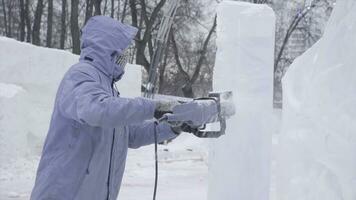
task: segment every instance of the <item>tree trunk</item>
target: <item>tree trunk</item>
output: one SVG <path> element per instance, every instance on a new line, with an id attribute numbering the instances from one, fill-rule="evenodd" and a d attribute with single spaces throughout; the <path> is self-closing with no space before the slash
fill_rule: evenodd
<path id="1" fill-rule="evenodd" d="M 184 97 L 190 98 L 194 98 L 195 97 L 195 93 L 194 95 L 192 84 L 189 82 L 183 86 L 182 89 L 182 90 Z"/>
<path id="2" fill-rule="evenodd" d="M 93 9 L 94 1 L 96 0 L 86 0 L 86 8 L 85 19 L 85 23 L 89 20 L 93 13 Z"/>
<path id="3" fill-rule="evenodd" d="M 67 0 L 62 0 L 62 5 L 61 22 L 61 27 L 60 44 L 60 49 L 64 49 L 65 42 L 66 38 L 66 31 L 67 33 L 66 26 L 66 17 L 67 11 L 66 13 L 67 5 Z"/>
<path id="4" fill-rule="evenodd" d="M 20 32 L 20 41 L 24 41 L 25 39 L 25 9 L 24 0 L 19 0 L 20 6 L 20 26 L 19 24 Z"/>
<path id="5" fill-rule="evenodd" d="M 80 37 L 79 33 L 78 16 L 78 10 L 79 0 L 71 0 L 71 20 L 70 24 L 72 39 L 72 43 L 73 47 L 72 48 L 72 52 L 75 54 L 80 54 Z"/>
<path id="6" fill-rule="evenodd" d="M 105 0 L 104 4 L 103 15 L 105 15 L 107 10 L 107 0 Z"/>
<path id="7" fill-rule="evenodd" d="M 292 22 L 288 28 L 281 47 L 279 51 L 275 60 L 274 69 L 276 71 L 281 60 L 282 56 L 291 36 L 298 26 L 299 24 L 304 18 L 315 6 L 315 4 L 312 4 L 312 5 L 306 8 L 303 9 L 301 13 L 299 13 L 293 18 Z"/>
<path id="8" fill-rule="evenodd" d="M 40 45 L 40 35 L 41 21 L 43 10 L 43 0 L 38 0 L 36 8 L 34 21 L 32 33 L 32 43 L 35 45 Z"/>
<path id="9" fill-rule="evenodd" d="M 140 22 L 142 22 L 142 24 L 137 24 L 139 23 L 138 18 L 138 13 L 136 5 L 137 4 L 136 0 L 130 0 L 129 2 L 131 11 L 132 25 L 136 27 L 142 27 L 143 22 L 145 23 L 146 27 L 141 40 L 141 31 L 139 30 L 136 37 L 140 39 L 135 41 L 135 46 L 137 50 L 136 53 L 136 63 L 140 65 L 143 65 L 145 69 L 148 73 L 150 64 L 148 59 L 146 58 L 145 51 L 148 43 L 151 38 L 152 32 L 152 28 L 157 18 L 160 11 L 164 5 L 166 1 L 167 0 L 160 0 L 156 7 L 155 7 L 149 17 L 146 11 L 146 3 L 144 0 L 140 0 L 140 4 L 142 9 L 141 14 L 141 18 Z M 150 50 L 149 48 L 149 51 L 153 51 L 152 49 Z"/>
<path id="10" fill-rule="evenodd" d="M 27 42 L 31 42 L 31 36 L 32 32 L 31 27 L 31 22 L 29 10 L 30 3 L 29 1 L 31 0 L 26 0 L 25 3 L 25 18 L 26 22 L 27 34 L 26 40 Z"/>
<path id="11" fill-rule="evenodd" d="M 53 0 L 48 0 L 48 10 L 47 27 L 47 32 L 46 45 L 47 47 L 51 47 L 52 45 L 52 32 L 53 16 Z"/>
<path id="12" fill-rule="evenodd" d="M 144 54 L 146 45 L 142 40 L 137 40 L 135 41 L 136 55 L 136 63 L 145 67 L 144 68 L 148 73 L 149 69 L 149 65 L 150 65 Z M 137 27 L 139 27 L 138 14 L 138 13 L 136 5 L 136 0 L 131 0 L 129 1 L 131 12 L 131 14 L 132 26 Z M 139 30 L 137 34 L 137 38 L 141 39 L 141 31 Z"/>
<path id="13" fill-rule="evenodd" d="M 5 31 L 5 35 L 8 36 L 7 23 L 7 15 L 5 2 L 6 1 L 2 0 L 3 13 L 4 17 L 4 23 Z"/>
<path id="14" fill-rule="evenodd" d="M 101 1 L 103 0 L 94 0 L 94 4 L 95 10 L 94 15 L 101 15 Z"/>
<path id="15" fill-rule="evenodd" d="M 200 55 L 196 66 L 195 67 L 193 75 L 190 77 L 187 70 L 186 72 L 183 68 L 183 67 L 182 63 L 180 61 L 178 48 L 174 35 L 174 30 L 173 30 L 171 35 L 171 39 L 174 55 L 179 71 L 184 75 L 185 83 L 183 87 L 182 86 L 182 91 L 184 96 L 190 98 L 194 98 L 195 96 L 193 89 L 193 84 L 195 83 L 199 76 L 203 63 L 203 61 L 207 58 L 205 58 L 207 50 L 207 48 L 213 33 L 214 32 L 217 25 L 217 17 L 215 16 L 213 25 L 209 31 L 208 35 L 207 36 L 204 41 L 202 48 L 199 52 L 200 52 Z"/>
<path id="16" fill-rule="evenodd" d="M 124 22 L 125 16 L 126 18 L 126 13 L 128 0 L 125 0 L 123 7 L 123 11 L 121 17 L 121 22 Z M 119 4 L 120 4 L 120 0 L 119 0 Z"/>
<path id="17" fill-rule="evenodd" d="M 164 55 L 163 62 L 160 66 L 159 71 L 159 78 L 158 93 L 161 94 L 163 93 L 164 80 L 165 76 L 164 76 L 167 65 L 168 56 L 169 52 L 168 47 L 169 49 L 169 42 L 170 42 L 168 39 L 167 43 L 167 47 L 165 51 L 164 50 Z"/>
<path id="18" fill-rule="evenodd" d="M 8 37 L 12 37 L 12 15 L 13 1 L 9 1 L 7 2 L 8 6 L 8 13 L 7 11 L 8 17 L 8 30 L 7 28 L 8 32 Z"/>
<path id="19" fill-rule="evenodd" d="M 110 14 L 111 18 L 114 18 L 114 14 L 115 2 L 114 0 L 111 0 L 111 16 Z"/>

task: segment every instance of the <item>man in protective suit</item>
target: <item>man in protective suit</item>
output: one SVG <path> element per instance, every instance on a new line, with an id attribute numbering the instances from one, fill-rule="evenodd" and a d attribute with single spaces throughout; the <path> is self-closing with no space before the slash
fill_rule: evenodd
<path id="1" fill-rule="evenodd" d="M 155 113 L 161 112 L 160 108 L 165 107 L 164 103 L 142 98 L 122 98 L 113 87 L 114 82 L 120 80 L 124 73 L 125 59 L 125 51 L 131 43 L 136 34 L 137 29 L 105 16 L 95 16 L 90 19 L 82 30 L 81 43 L 81 53 L 79 62 L 70 68 L 61 82 L 57 93 L 48 134 L 44 145 L 41 159 L 38 167 L 36 180 L 31 196 L 31 200 L 116 200 L 124 171 L 128 148 L 135 148 L 154 143 L 154 132 L 156 131 L 159 142 L 176 137 L 179 131 L 174 131 L 166 124 L 156 124 L 153 119 Z"/>

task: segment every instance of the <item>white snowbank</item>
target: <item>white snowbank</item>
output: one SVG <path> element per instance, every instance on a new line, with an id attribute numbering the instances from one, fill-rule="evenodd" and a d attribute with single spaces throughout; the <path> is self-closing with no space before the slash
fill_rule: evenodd
<path id="1" fill-rule="evenodd" d="M 0 97 L 11 98 L 13 97 L 18 93 L 24 90 L 20 87 L 16 85 L 12 84 L 10 84 L 0 83 Z"/>
<path id="2" fill-rule="evenodd" d="M 77 62 L 79 57 L 68 52 L 64 51 L 34 46 L 3 37 L 0 37 L 0 199 L 13 198 L 27 199 L 33 183 L 36 169 L 43 142 L 47 133 L 55 96 L 58 85 L 61 79 L 70 66 Z M 141 67 L 134 65 L 128 65 L 123 81 L 118 84 L 118 88 L 123 96 L 139 96 L 141 84 Z"/>
<path id="3" fill-rule="evenodd" d="M 271 146 L 274 120 L 272 107 L 273 85 L 273 64 L 275 29 L 275 18 L 273 10 L 267 6 L 241 2 L 223 1 L 218 8 L 217 44 L 218 48 L 214 73 L 214 90 L 219 91 L 232 90 L 236 107 L 236 115 L 227 121 L 226 135 L 211 141 L 209 156 L 209 181 L 208 200 L 267 200 L 269 196 Z"/>
<path id="4" fill-rule="evenodd" d="M 276 173 L 277 183 L 277 199 L 300 200 L 356 200 L 356 89 L 356 62 L 355 58 L 356 46 L 356 0 L 338 0 L 325 32 L 321 40 L 292 64 L 283 80 L 284 103 L 282 135 L 279 144 Z"/>

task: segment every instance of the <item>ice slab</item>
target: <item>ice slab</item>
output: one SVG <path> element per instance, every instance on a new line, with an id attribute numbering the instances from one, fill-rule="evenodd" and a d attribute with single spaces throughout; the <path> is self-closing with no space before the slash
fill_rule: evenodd
<path id="1" fill-rule="evenodd" d="M 209 156 L 209 179 L 208 200 L 267 200 L 269 196 L 270 176 L 270 163 L 272 124 L 273 69 L 275 32 L 275 16 L 273 10 L 268 6 L 241 2 L 223 1 L 218 7 L 217 44 L 218 48 L 214 72 L 213 87 L 215 91 L 228 91 L 232 89 L 236 108 L 236 115 L 227 120 L 227 126 L 226 135 L 211 141 Z"/>
<path id="2" fill-rule="evenodd" d="M 276 171 L 276 185 L 277 199 L 300 200 L 356 200 L 356 86 L 356 61 L 355 57 L 356 47 L 356 0 L 338 0 L 322 39 L 305 53 L 294 61 L 283 79 L 284 103 L 282 135 L 278 151 Z"/>

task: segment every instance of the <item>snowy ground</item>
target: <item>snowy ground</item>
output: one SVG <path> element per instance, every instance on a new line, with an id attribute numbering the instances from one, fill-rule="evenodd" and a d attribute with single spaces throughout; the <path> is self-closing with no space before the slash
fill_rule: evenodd
<path id="1" fill-rule="evenodd" d="M 205 200 L 207 191 L 207 162 L 206 145 L 198 138 L 193 138 L 193 135 L 184 134 L 178 138 L 171 144 L 167 146 L 160 146 L 159 159 L 159 181 L 157 199 L 184 200 Z M 153 146 L 149 146 L 138 150 L 133 150 L 129 152 L 128 164 L 127 166 L 119 199 L 129 200 L 144 199 L 148 199 L 152 198 L 154 178 L 154 162 Z"/>
<path id="2" fill-rule="evenodd" d="M 206 147 L 202 141 L 190 135 L 186 134 L 181 136 L 168 145 L 159 145 L 159 179 L 157 199 L 184 200 L 205 200 L 207 189 L 207 162 Z M 147 199 L 152 199 L 154 180 L 154 161 L 153 146 L 142 147 L 142 148 L 129 151 L 126 169 L 122 186 L 118 199 L 128 200 Z M 2 165 L 0 177 L 0 200 L 28 200 L 32 188 L 38 161 L 40 156 L 30 156 L 26 158 L 15 158 L 9 161 L 6 165 Z"/>

